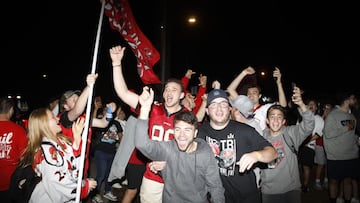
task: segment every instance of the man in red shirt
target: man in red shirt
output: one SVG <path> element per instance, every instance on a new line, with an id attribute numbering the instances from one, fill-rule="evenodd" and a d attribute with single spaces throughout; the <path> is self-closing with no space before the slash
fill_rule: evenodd
<path id="1" fill-rule="evenodd" d="M 187 109 L 182 106 L 180 102 L 184 97 L 184 88 L 182 82 L 178 79 L 169 79 L 166 83 L 162 95 L 164 101 L 160 103 L 154 102 L 150 113 L 148 134 L 152 140 L 165 141 L 173 140 L 174 136 L 173 121 L 175 114 L 181 111 L 187 111 Z M 124 53 L 125 47 L 116 46 L 110 49 L 110 56 L 112 60 L 113 72 L 113 77 L 114 87 L 117 94 L 123 102 L 127 104 L 132 108 L 136 109 L 138 107 L 139 95 L 129 90 L 126 84 L 122 71 L 121 63 Z M 141 185 L 140 192 L 140 199 L 142 203 L 152 202 L 153 203 L 162 203 L 162 193 L 164 184 L 160 175 L 155 173 L 150 170 L 150 166 L 153 162 L 149 161 L 147 165 Z"/>
<path id="2" fill-rule="evenodd" d="M 9 98 L 5 97 L 1 97 L 0 100 L 0 166 L 1 170 L 0 177 L 0 196 L 1 202 L 10 203 L 9 189 L 10 185 L 10 180 L 11 176 L 15 170 L 19 162 L 23 152 L 26 147 L 28 140 L 25 129 L 21 126 L 10 120 L 13 115 L 15 110 L 15 104 L 13 100 Z"/>

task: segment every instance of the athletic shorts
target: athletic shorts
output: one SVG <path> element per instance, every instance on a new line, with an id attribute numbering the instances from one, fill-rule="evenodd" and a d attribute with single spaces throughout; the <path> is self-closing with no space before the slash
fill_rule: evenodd
<path id="1" fill-rule="evenodd" d="M 313 167 L 314 163 L 315 150 L 312 149 L 308 147 L 303 146 L 305 147 L 301 147 L 299 151 L 299 160 L 301 165 L 309 166 L 310 168 Z"/>
<path id="2" fill-rule="evenodd" d="M 138 164 L 132 164 L 128 163 L 128 164 L 125 171 L 128 184 L 127 188 L 132 189 L 137 189 L 139 190 L 141 185 L 144 172 L 145 172 L 146 166 L 145 164 L 140 165 Z"/>
<path id="3" fill-rule="evenodd" d="M 352 159 L 350 160 L 327 160 L 327 173 L 328 179 L 335 179 L 339 180 L 350 177 L 351 178 L 359 178 L 359 173 L 360 169 L 359 164 L 359 159 Z"/>
<path id="4" fill-rule="evenodd" d="M 315 156 L 314 160 L 315 164 L 324 165 L 326 165 L 326 156 L 324 148 L 321 146 L 316 145 L 315 148 Z"/>

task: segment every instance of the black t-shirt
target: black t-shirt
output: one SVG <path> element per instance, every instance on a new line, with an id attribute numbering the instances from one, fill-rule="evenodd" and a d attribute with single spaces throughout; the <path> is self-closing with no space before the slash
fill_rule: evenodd
<path id="1" fill-rule="evenodd" d="M 240 198 L 249 194 L 258 192 L 255 175 L 252 169 L 244 173 L 239 173 L 239 166 L 235 163 L 240 160 L 240 159 L 243 154 L 262 149 L 267 146 L 273 146 L 265 139 L 251 126 L 232 120 L 229 123 L 223 130 L 215 130 L 210 126 L 209 122 L 200 125 L 197 137 L 200 138 L 205 139 L 213 150 L 215 156 L 218 161 L 219 170 L 224 187 L 229 196 L 237 196 Z"/>
<path id="2" fill-rule="evenodd" d="M 95 150 L 99 150 L 107 153 L 114 154 L 116 153 L 116 145 L 119 141 L 120 137 L 119 139 L 118 133 L 121 132 L 123 132 L 123 130 L 119 121 L 115 120 L 111 120 L 107 128 L 104 128 L 104 129 L 101 134 L 95 147 Z"/>

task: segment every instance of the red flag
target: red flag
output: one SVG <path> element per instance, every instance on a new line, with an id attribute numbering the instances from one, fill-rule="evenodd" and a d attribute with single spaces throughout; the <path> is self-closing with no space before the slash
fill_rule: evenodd
<path id="1" fill-rule="evenodd" d="M 120 33 L 128 43 L 132 49 L 137 59 L 137 66 L 139 75 L 141 79 L 144 84 L 157 84 L 162 82 L 158 77 L 153 70 L 153 66 L 158 62 L 160 58 L 160 54 L 152 44 L 142 32 L 136 23 L 132 13 L 131 8 L 127 0 L 105 0 L 105 4 L 104 11 L 105 15 L 109 18 L 110 27 L 115 30 L 119 31 Z"/>

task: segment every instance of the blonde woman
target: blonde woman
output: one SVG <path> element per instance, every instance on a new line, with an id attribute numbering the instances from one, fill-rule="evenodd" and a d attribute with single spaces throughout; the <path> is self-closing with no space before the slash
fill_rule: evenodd
<path id="1" fill-rule="evenodd" d="M 73 125 L 74 140 L 72 141 L 61 134 L 61 128 L 59 124 L 59 119 L 54 115 L 52 111 L 46 108 L 41 108 L 33 110 L 29 117 L 28 132 L 29 142 L 19 165 L 25 166 L 31 164 L 36 172 L 42 179 L 36 186 L 30 198 L 29 202 L 75 202 L 76 196 L 76 192 L 79 170 L 81 147 L 81 134 L 84 127 L 84 119 L 78 119 Z M 84 179 L 81 191 L 81 198 L 85 198 L 89 193 L 93 189 L 96 187 L 96 181 L 92 179 Z"/>

